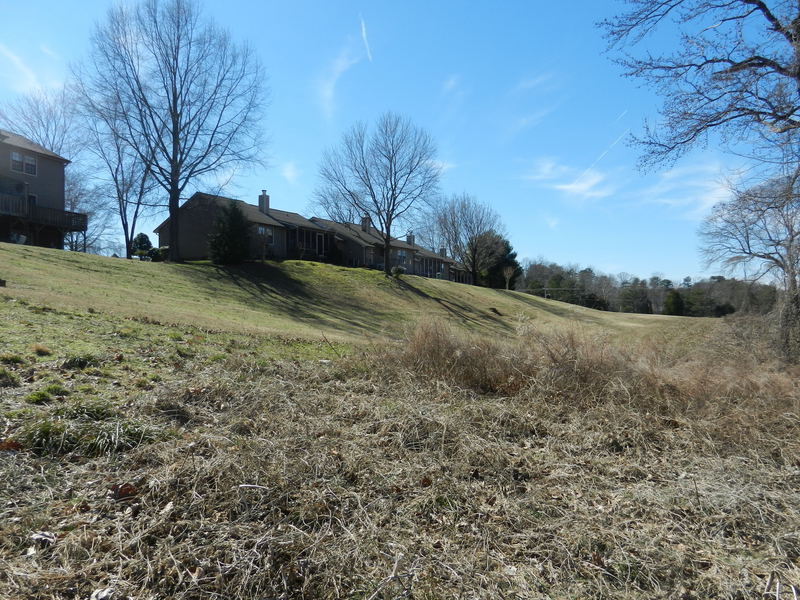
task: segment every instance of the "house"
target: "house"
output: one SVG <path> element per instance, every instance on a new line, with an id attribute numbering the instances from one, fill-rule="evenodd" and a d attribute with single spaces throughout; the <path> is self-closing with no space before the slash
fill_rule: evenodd
<path id="1" fill-rule="evenodd" d="M 347 266 L 383 269 L 385 262 L 384 256 L 385 246 L 382 236 L 378 230 L 372 226 L 370 218 L 365 215 L 360 224 L 350 223 L 343 223 L 312 216 L 312 221 L 332 232 L 340 262 Z M 404 240 L 393 238 L 391 242 L 389 260 L 390 266 L 401 266 L 410 274 L 468 283 L 470 279 L 467 270 L 446 255 L 443 248 L 437 253 L 416 244 L 414 235 L 411 231 Z"/>
<path id="2" fill-rule="evenodd" d="M 63 249 L 65 233 L 78 232 L 85 234 L 88 223 L 87 215 L 65 210 L 65 167 L 70 161 L 20 135 L 0 129 L 0 241 L 12 242 Z"/>
<path id="3" fill-rule="evenodd" d="M 215 224 L 223 209 L 232 202 L 238 206 L 251 226 L 250 249 L 250 259 L 268 258 L 277 259 L 295 258 L 299 259 L 326 260 L 332 247 L 332 236 L 329 231 L 296 213 L 272 208 L 269 195 L 263 189 L 257 206 L 240 200 L 201 192 L 194 193 L 179 209 L 179 228 L 180 233 L 179 252 L 182 259 L 204 259 L 209 257 L 209 236 L 214 232 Z M 169 246 L 169 217 L 153 230 L 159 235 L 159 246 Z"/>

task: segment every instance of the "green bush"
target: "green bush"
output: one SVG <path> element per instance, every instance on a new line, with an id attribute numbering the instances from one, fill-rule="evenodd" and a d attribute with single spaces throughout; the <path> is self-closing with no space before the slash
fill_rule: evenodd
<path id="1" fill-rule="evenodd" d="M 11 371 L 4 367 L 0 367 L 0 387 L 18 387 L 20 384 L 19 378 Z"/>
<path id="2" fill-rule="evenodd" d="M 392 267 L 390 272 L 394 278 L 399 279 L 401 275 L 405 274 L 407 272 L 406 271 L 405 267 L 399 266 L 395 266 L 393 267 Z"/>
<path id="3" fill-rule="evenodd" d="M 41 390 L 32 392 L 26 396 L 25 401 L 28 403 L 38 405 L 45 404 L 49 402 L 53 399 L 50 394 L 43 390 Z"/>
<path id="4" fill-rule="evenodd" d="M 220 216 L 215 223 L 215 231 L 209 236 L 209 251 L 211 260 L 214 264 L 229 265 L 242 263 L 248 257 L 249 249 L 249 224 L 239 206 L 233 200 L 228 207 L 223 208 Z"/>

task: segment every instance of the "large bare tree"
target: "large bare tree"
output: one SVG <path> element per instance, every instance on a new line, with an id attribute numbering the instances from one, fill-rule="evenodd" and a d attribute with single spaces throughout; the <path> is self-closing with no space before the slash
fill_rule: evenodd
<path id="1" fill-rule="evenodd" d="M 653 85 L 664 97 L 660 121 L 653 127 L 646 125 L 644 135 L 638 140 L 644 147 L 643 165 L 647 166 L 675 159 L 697 144 L 706 142 L 712 131 L 720 134 L 723 141 L 737 142 L 754 134 L 773 136 L 800 128 L 800 6 L 796 0 L 627 0 L 628 11 L 603 23 L 612 48 L 638 52 L 638 44 L 658 30 L 671 25 L 679 31 L 673 51 L 663 54 L 653 54 L 642 50 L 637 57 L 627 52 L 620 60 L 629 76 L 641 78 Z"/>
<path id="2" fill-rule="evenodd" d="M 384 244 L 384 270 L 390 272 L 390 248 L 395 225 L 409 220 L 415 212 L 430 202 L 435 196 L 441 171 L 436 162 L 436 148 L 431 136 L 404 117 L 390 112 L 381 115 L 371 135 L 365 123 L 358 123 L 345 133 L 339 146 L 328 150 L 323 157 L 320 168 L 320 186 L 316 193 L 317 202 L 330 218 L 336 219 L 342 215 L 368 217 L 379 231 Z"/>
<path id="3" fill-rule="evenodd" d="M 494 264 L 503 252 L 503 226 L 499 215 L 492 209 L 468 194 L 462 193 L 449 197 L 437 206 L 434 215 L 436 228 L 449 254 L 464 265 L 471 272 L 473 283 L 478 284 L 480 274 Z"/>
<path id="4" fill-rule="evenodd" d="M 13 131 L 70 160 L 65 169 L 65 209 L 88 215 L 88 227 L 85 233 L 69 232 L 64 236 L 65 248 L 76 251 L 85 250 L 99 253 L 108 250 L 112 245 L 112 231 L 110 215 L 104 202 L 102 192 L 91 175 L 92 171 L 85 141 L 81 137 L 79 123 L 80 117 L 76 109 L 75 98 L 68 87 L 35 91 L 19 97 L 0 109 L 0 124 Z"/>
<path id="5" fill-rule="evenodd" d="M 260 121 L 264 99 L 263 74 L 260 64 L 248 46 L 235 44 L 226 32 L 202 17 L 198 4 L 192 0 L 146 0 L 136 5 L 118 5 L 110 10 L 106 19 L 94 32 L 89 59 L 79 73 L 82 89 L 101 112 L 113 112 L 118 105 L 122 110 L 113 133 L 134 150 L 142 163 L 149 164 L 153 178 L 168 195 L 169 218 L 170 260 L 180 260 L 178 209 L 182 193 L 190 183 L 204 175 L 258 161 L 262 143 Z"/>
<path id="6" fill-rule="evenodd" d="M 786 294 L 781 316 L 781 342 L 785 355 L 794 360 L 800 358 L 800 168 L 794 168 L 787 174 L 776 177 L 762 184 L 742 190 L 735 190 L 731 199 L 717 204 L 701 228 L 701 235 L 704 241 L 704 253 L 709 263 L 719 263 L 731 270 L 749 269 L 748 278 L 756 280 L 766 276 L 773 276 L 782 283 Z"/>

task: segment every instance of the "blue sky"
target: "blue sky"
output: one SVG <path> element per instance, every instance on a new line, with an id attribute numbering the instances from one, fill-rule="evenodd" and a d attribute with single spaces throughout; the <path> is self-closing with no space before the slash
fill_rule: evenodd
<path id="1" fill-rule="evenodd" d="M 727 196 L 721 180 L 734 159 L 712 149 L 695 151 L 672 167 L 645 174 L 636 171 L 637 149 L 627 145 L 627 135 L 641 131 L 644 118 L 655 118 L 661 100 L 637 81 L 621 78 L 621 70 L 604 54 L 605 42 L 595 23 L 620 11 L 622 2 L 601 0 L 488 2 L 254 2 L 208 0 L 203 5 L 205 13 L 230 31 L 234 39 L 251 43 L 266 68 L 270 97 L 265 116 L 268 168 L 235 174 L 225 193 L 255 203 L 262 187 L 270 193 L 273 207 L 310 214 L 320 156 L 357 120 L 372 122 L 387 109 L 407 116 L 434 136 L 443 170 L 441 188 L 444 193 L 468 192 L 494 208 L 503 218 L 510 239 L 520 258 L 543 257 L 562 264 L 573 263 L 611 273 L 626 272 L 646 277 L 657 272 L 676 280 L 715 273 L 705 269 L 698 252 L 697 226 L 712 204 Z M 112 3 L 101 0 L 20 2 L 0 1 L 0 104 L 38 86 L 57 86 L 68 75 L 69 65 L 87 54 L 89 34 Z"/>

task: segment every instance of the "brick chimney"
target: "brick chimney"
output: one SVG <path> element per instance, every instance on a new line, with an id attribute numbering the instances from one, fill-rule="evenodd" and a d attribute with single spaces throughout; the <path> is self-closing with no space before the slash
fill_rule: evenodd
<path id="1" fill-rule="evenodd" d="M 369 215 L 366 215 L 362 217 L 361 222 L 361 227 L 362 231 L 367 232 L 369 231 L 371 219 L 370 219 Z"/>
<path id="2" fill-rule="evenodd" d="M 443 247 L 439 249 L 439 253 L 440 257 L 447 258 L 446 249 Z"/>
<path id="3" fill-rule="evenodd" d="M 270 198 L 264 189 L 261 193 L 258 198 L 259 202 L 259 211 L 267 215 L 270 207 Z"/>
<path id="4" fill-rule="evenodd" d="M 415 244 L 415 236 L 413 232 L 414 231 L 409 231 L 407 235 L 407 244 L 414 246 Z"/>

